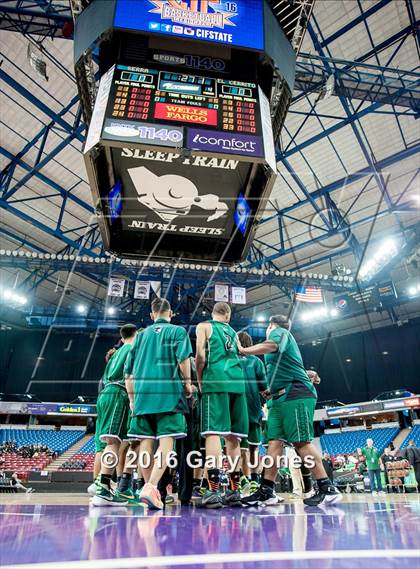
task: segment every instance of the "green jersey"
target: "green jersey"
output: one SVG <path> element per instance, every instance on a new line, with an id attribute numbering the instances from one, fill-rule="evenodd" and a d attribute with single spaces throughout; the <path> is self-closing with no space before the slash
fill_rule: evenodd
<path id="1" fill-rule="evenodd" d="M 174 325 L 163 319 L 158 319 L 140 334 L 133 345 L 130 357 L 124 372 L 133 376 L 134 390 L 134 416 L 150 414 L 188 411 L 183 388 L 183 381 L 178 364 L 190 357 L 192 349 L 189 337 L 185 329 L 179 326 Z"/>
<path id="2" fill-rule="evenodd" d="M 131 350 L 132 344 L 123 344 L 112 356 L 109 360 L 105 368 L 103 376 L 103 386 L 106 387 L 110 383 L 114 383 L 118 384 L 123 385 L 125 384 L 124 373 L 124 368 L 126 360 Z"/>
<path id="3" fill-rule="evenodd" d="M 244 374 L 245 380 L 245 390 L 247 402 L 249 419 L 249 423 L 259 423 L 262 416 L 262 408 L 264 404 L 264 401 L 260 394 L 263 391 L 267 390 L 267 378 L 264 364 L 257 356 L 252 355 L 245 357 L 240 356 L 240 360 Z"/>
<path id="4" fill-rule="evenodd" d="M 366 460 L 366 465 L 368 470 L 375 470 L 380 468 L 379 460 L 381 455 L 380 454 L 378 450 L 374 447 L 368 448 L 370 447 L 366 447 L 362 449 L 362 451 L 363 456 L 365 456 Z"/>
<path id="5" fill-rule="evenodd" d="M 211 327 L 211 334 L 207 341 L 206 354 L 206 362 L 202 377 L 202 393 L 219 393 L 223 392 L 234 393 L 245 393 L 245 386 L 243 370 L 240 361 L 238 348 L 237 344 L 238 340 L 237 334 L 229 324 L 211 320 L 209 323 Z"/>
<path id="6" fill-rule="evenodd" d="M 269 388 L 273 396 L 273 405 L 276 400 L 282 401 L 305 398 L 317 398 L 317 393 L 315 388 L 307 375 L 299 348 L 292 334 L 287 330 L 279 327 L 273 330 L 270 334 L 268 340 L 276 343 L 278 348 L 276 352 L 265 355 L 265 359 Z"/>

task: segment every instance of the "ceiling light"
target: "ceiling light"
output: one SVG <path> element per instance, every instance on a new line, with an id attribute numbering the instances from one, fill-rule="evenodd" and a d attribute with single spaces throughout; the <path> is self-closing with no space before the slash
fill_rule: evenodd
<path id="1" fill-rule="evenodd" d="M 76 310 L 79 314 L 83 314 L 86 313 L 87 309 L 86 305 L 80 304 L 76 306 Z"/>
<path id="2" fill-rule="evenodd" d="M 111 306 L 109 306 L 106 310 L 107 315 L 111 316 L 115 315 L 116 311 L 115 307 Z"/>
<path id="3" fill-rule="evenodd" d="M 264 315 L 260 315 L 257 317 L 257 321 L 260 322 L 264 322 L 266 319 Z"/>
<path id="4" fill-rule="evenodd" d="M 350 363 L 352 361 L 351 358 L 346 358 L 345 362 L 346 361 L 348 363 Z"/>

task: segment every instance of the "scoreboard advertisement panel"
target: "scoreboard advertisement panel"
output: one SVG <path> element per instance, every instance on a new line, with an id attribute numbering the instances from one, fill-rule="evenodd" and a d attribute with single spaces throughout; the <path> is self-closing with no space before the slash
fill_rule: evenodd
<path id="1" fill-rule="evenodd" d="M 253 158 L 264 158 L 264 153 L 258 86 L 254 83 L 241 82 L 222 78 L 214 78 L 184 73 L 121 65 L 117 65 L 115 71 L 105 117 L 102 139 L 164 146 L 181 147 L 207 152 L 236 154 Z M 211 137 L 205 129 L 212 129 Z"/>
<path id="2" fill-rule="evenodd" d="M 117 0 L 114 23 L 115 27 L 152 33 L 156 33 L 174 37 L 183 37 L 190 40 L 197 40 L 259 50 L 264 49 L 263 0 L 238 0 L 232 1 L 206 0 Z"/>

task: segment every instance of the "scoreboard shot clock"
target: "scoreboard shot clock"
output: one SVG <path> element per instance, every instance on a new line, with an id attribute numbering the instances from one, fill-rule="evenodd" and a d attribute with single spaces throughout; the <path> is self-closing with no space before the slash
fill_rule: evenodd
<path id="1" fill-rule="evenodd" d="M 276 178 L 275 140 L 273 134 L 270 102 L 274 78 L 283 70 L 285 93 L 291 96 L 294 62 L 294 53 L 266 4 L 261 0 L 230 2 L 137 2 L 134 13 L 132 0 L 109 0 L 114 9 L 99 9 L 100 0 L 94 0 L 76 21 L 75 38 L 76 77 L 88 50 L 97 50 L 100 76 L 94 104 L 90 105 L 81 80 L 79 86 L 88 128 L 84 157 L 105 248 L 121 257 L 165 259 L 179 258 L 230 264 L 245 260 L 258 222 Z M 280 40 L 271 45 L 264 33 L 276 25 Z M 282 47 L 279 62 L 272 58 Z"/>

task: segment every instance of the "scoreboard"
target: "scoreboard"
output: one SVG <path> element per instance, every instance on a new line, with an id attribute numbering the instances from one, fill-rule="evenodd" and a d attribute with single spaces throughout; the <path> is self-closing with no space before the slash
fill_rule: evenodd
<path id="1" fill-rule="evenodd" d="M 220 152 L 227 152 L 221 143 L 215 146 L 199 133 L 203 130 L 211 130 L 221 136 L 235 134 L 239 135 L 235 145 L 228 145 L 229 152 L 254 157 L 263 157 L 262 126 L 260 111 L 258 86 L 254 83 L 237 81 L 178 72 L 123 65 L 117 65 L 114 72 L 106 110 L 102 138 L 106 140 L 151 143 L 157 146 L 171 146 Z M 149 128 L 156 124 L 154 130 Z"/>

